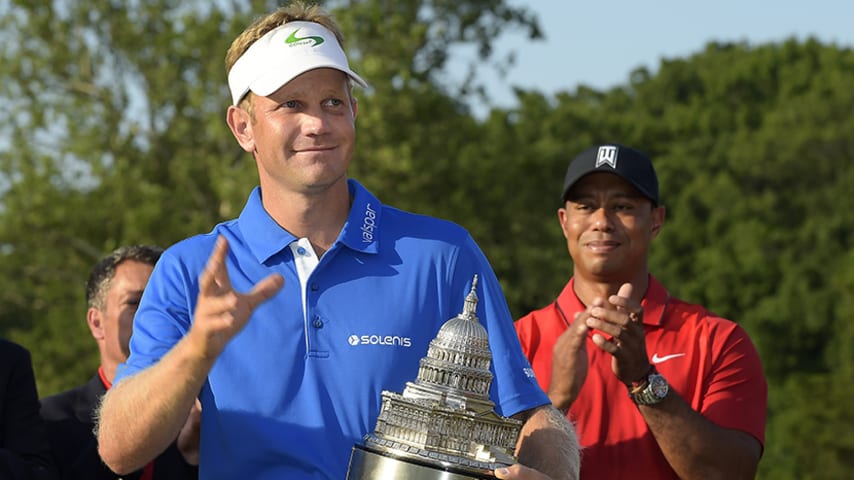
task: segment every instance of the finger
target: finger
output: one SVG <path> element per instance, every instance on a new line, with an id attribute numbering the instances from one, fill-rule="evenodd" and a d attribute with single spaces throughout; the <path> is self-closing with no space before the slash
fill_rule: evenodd
<path id="1" fill-rule="evenodd" d="M 589 328 L 584 324 L 583 320 L 578 320 L 578 316 L 576 316 L 576 321 L 559 336 L 553 347 L 554 352 L 561 356 L 570 355 L 584 348 Z"/>
<path id="2" fill-rule="evenodd" d="M 213 252 L 211 254 L 200 278 L 200 293 L 204 295 L 213 295 L 218 293 L 219 287 L 230 288 L 230 283 L 225 265 L 225 260 L 228 250 L 228 242 L 223 236 L 219 236 L 216 241 Z"/>
<path id="3" fill-rule="evenodd" d="M 188 413 L 188 421 L 194 419 L 198 419 L 201 413 L 201 404 L 198 398 L 196 398 L 190 409 Z"/>
<path id="4" fill-rule="evenodd" d="M 576 321 L 573 325 L 574 328 L 572 333 L 577 342 L 583 343 L 590 329 L 584 321 Z"/>
<path id="5" fill-rule="evenodd" d="M 232 293 L 230 294 L 223 294 L 209 295 L 199 302 L 195 314 L 196 317 L 220 318 L 226 318 L 234 315 L 235 310 L 238 305 L 240 300 L 236 294 Z"/>
<path id="6" fill-rule="evenodd" d="M 495 477 L 499 479 L 507 479 L 511 478 L 511 473 L 509 469 L 505 467 L 495 469 L 494 473 Z"/>
<path id="7" fill-rule="evenodd" d="M 633 311 L 637 305 L 630 299 L 633 292 L 633 286 L 629 283 L 624 283 L 619 289 L 616 295 L 612 295 L 608 298 L 610 305 L 611 304 L 619 309 L 621 308 L 625 311 Z"/>
<path id="8" fill-rule="evenodd" d="M 587 327 L 603 332 L 611 336 L 619 336 L 627 322 L 625 314 L 618 313 L 617 311 L 599 307 L 590 308 L 590 315 L 584 320 Z"/>
<path id="9" fill-rule="evenodd" d="M 251 309 L 253 310 L 260 304 L 272 297 L 284 284 L 284 279 L 282 275 L 278 274 L 271 274 L 256 284 L 250 292 L 246 295 Z"/>
<path id="10" fill-rule="evenodd" d="M 630 299 L 633 292 L 633 286 L 629 283 L 625 283 L 620 288 L 617 294 L 610 297 L 609 301 L 621 311 L 628 312 L 630 321 L 635 322 L 639 322 L 642 315 L 642 307 Z"/>
<path id="11" fill-rule="evenodd" d="M 573 322 L 574 332 L 576 336 L 581 336 L 585 334 L 590 330 L 586 323 L 586 318 L 590 316 L 589 312 L 585 311 L 580 311 L 575 313 Z"/>
<path id="12" fill-rule="evenodd" d="M 497 468 L 494 472 L 495 478 L 504 479 L 548 479 L 549 477 L 542 473 L 536 470 L 517 463 L 508 467 Z"/>
<path id="13" fill-rule="evenodd" d="M 592 336 L 592 340 L 594 344 L 603 350 L 609 353 L 614 354 L 618 352 L 620 348 L 618 344 L 618 340 L 609 341 L 604 335 L 597 333 Z"/>
<path id="14" fill-rule="evenodd" d="M 624 298 L 629 299 L 631 298 L 633 291 L 633 287 L 630 283 L 626 283 L 622 285 L 618 291 L 617 295 Z"/>
<path id="15" fill-rule="evenodd" d="M 627 316 L 629 322 L 639 323 L 641 321 L 643 313 L 643 307 L 633 302 L 625 301 L 621 297 L 615 296 L 610 297 L 617 308 L 616 312 L 618 312 L 619 316 L 610 316 L 606 313 L 602 313 L 602 317 L 611 319 L 614 323 L 624 323 Z"/>

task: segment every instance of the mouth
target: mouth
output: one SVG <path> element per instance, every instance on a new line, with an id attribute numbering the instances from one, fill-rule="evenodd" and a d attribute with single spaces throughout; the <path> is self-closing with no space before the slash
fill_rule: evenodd
<path id="1" fill-rule="evenodd" d="M 307 154 L 326 153 L 334 150 L 334 147 L 313 147 L 309 148 L 303 148 L 294 150 L 294 154 Z"/>
<path id="2" fill-rule="evenodd" d="M 594 241 L 585 242 L 585 246 L 590 250 L 596 253 L 607 253 L 612 251 L 618 248 L 621 244 L 620 242 L 612 240 L 594 240 Z"/>

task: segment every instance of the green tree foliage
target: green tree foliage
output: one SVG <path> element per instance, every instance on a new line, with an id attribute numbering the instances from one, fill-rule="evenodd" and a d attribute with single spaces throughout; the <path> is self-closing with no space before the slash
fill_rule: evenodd
<path id="1" fill-rule="evenodd" d="M 30 2 L 13 2 L 0 17 L 3 42 L 2 104 L 7 108 L 0 155 L 0 181 L 4 191 L 0 213 L 0 315 L 4 331 L 32 348 L 41 391 L 46 394 L 86 380 L 97 364 L 96 349 L 85 324 L 84 285 L 89 269 L 102 254 L 124 243 L 154 243 L 167 245 L 184 236 L 208 230 L 215 220 L 238 211 L 252 169 L 222 122 L 226 92 L 223 59 L 227 39 L 246 22 L 245 13 L 217 10 L 200 2 L 193 6 L 174 7 L 175 2 Z"/>
<path id="2" fill-rule="evenodd" d="M 760 473 L 763 478 L 845 478 L 854 465 L 851 436 L 834 425 L 851 425 L 851 415 L 839 403 L 854 394 L 850 334 L 854 311 L 849 307 L 854 288 L 842 280 L 850 275 L 854 222 L 854 171 L 849 160 L 854 157 L 854 120 L 849 113 L 854 106 L 854 52 L 810 42 L 789 42 L 750 49 L 742 45 L 709 45 L 706 51 L 689 59 L 664 64 L 656 78 L 634 88 L 664 99 L 662 117 L 674 119 L 657 147 L 660 167 L 672 176 L 665 192 L 672 219 L 655 252 L 654 263 L 677 294 L 700 302 L 740 323 L 750 332 L 761 353 L 770 387 L 768 443 Z M 683 144 L 677 151 L 669 151 L 667 144 Z"/>
<path id="3" fill-rule="evenodd" d="M 0 95 L 10 123 L 0 126 L 0 194 L 0 332 L 31 347 L 42 394 L 48 394 L 84 381 L 98 363 L 85 323 L 83 289 L 88 271 L 100 255 L 120 245 L 132 243 L 170 244 L 184 237 L 209 230 L 216 221 L 236 216 L 257 179 L 253 162 L 234 141 L 223 120 L 228 97 L 223 61 L 229 43 L 253 18 L 277 7 L 275 2 L 173 2 L 162 0 L 123 2 L 99 0 L 91 2 L 12 2 L 0 12 L 0 36 L 8 48 L 3 50 Z M 537 26 L 524 9 L 510 8 L 501 2 L 478 0 L 464 1 L 328 2 L 347 35 L 354 65 L 371 81 L 372 88 L 360 95 L 360 149 L 353 172 L 384 198 L 402 198 L 401 207 L 435 214 L 450 207 L 445 195 L 435 189 L 435 178 L 453 177 L 454 153 L 478 133 L 465 105 L 453 96 L 480 90 L 472 79 L 456 84 L 440 81 L 451 47 L 471 45 L 488 58 L 492 39 L 503 28 L 519 28 L 537 37 Z M 425 207 L 415 199 L 424 191 L 431 192 Z"/>
<path id="4" fill-rule="evenodd" d="M 494 112 L 486 126 L 484 144 L 505 146 L 512 155 L 506 185 L 515 188 L 515 199 L 491 199 L 507 217 L 526 224 L 519 231 L 532 232 L 537 243 L 529 249 L 524 237 L 513 240 L 515 260 L 497 263 L 522 267 L 501 274 L 512 305 L 524 314 L 533 298 L 539 307 L 552 300 L 567 278 L 571 267 L 554 215 L 560 179 L 570 157 L 596 141 L 615 141 L 637 146 L 652 155 L 660 175 L 662 198 L 669 211 L 664 230 L 653 245 L 650 268 L 676 296 L 705 305 L 745 326 L 759 349 L 770 386 L 768 437 L 760 478 L 846 478 L 854 465 L 848 400 L 854 393 L 854 356 L 851 352 L 854 287 L 851 282 L 854 178 L 854 121 L 850 114 L 854 105 L 854 52 L 812 41 L 756 46 L 710 43 L 705 50 L 689 58 L 663 61 L 656 75 L 642 69 L 633 73 L 628 84 L 603 93 L 582 87 L 549 100 L 536 92 L 519 92 L 520 107 L 504 112 Z M 489 253 L 494 251 L 489 239 L 481 239 Z M 554 235 L 540 231 L 546 223 Z M 533 286 L 516 279 L 534 279 Z M 523 290 L 522 301 L 512 295 Z M 551 236 L 553 244 L 539 243 Z"/>
<path id="5" fill-rule="evenodd" d="M 555 214 L 566 164 L 578 152 L 596 142 L 615 141 L 639 147 L 654 156 L 668 213 L 664 230 L 653 246 L 650 268 L 676 296 L 705 305 L 745 326 L 759 348 L 770 385 L 769 424 L 760 478 L 845 478 L 854 466 L 849 400 L 854 394 L 854 250 L 851 243 L 854 226 L 854 116 L 854 51 L 807 40 L 757 46 L 713 43 L 690 57 L 663 61 L 655 73 L 643 68 L 631 73 L 624 85 L 603 92 L 584 86 L 549 97 L 535 90 L 517 90 L 518 107 L 492 110 L 486 118 L 474 118 L 468 107 L 484 100 L 476 72 L 455 82 L 446 67 L 455 49 L 467 48 L 507 69 L 511 58 L 491 59 L 491 47 L 505 31 L 520 31 L 536 40 L 541 34 L 529 11 L 493 1 L 327 1 L 344 30 L 354 66 L 372 85 L 359 92 L 358 149 L 350 172 L 391 205 L 456 221 L 470 230 L 494 265 L 515 317 L 551 302 L 572 271 Z M 1 61 L 0 104 L 7 121 L 0 125 L 0 333 L 31 348 L 42 395 L 84 382 L 98 362 L 84 321 L 83 288 L 88 270 L 99 256 L 119 245 L 133 243 L 170 244 L 238 214 L 249 189 L 257 182 L 254 164 L 230 136 L 223 118 L 228 99 L 223 59 L 228 43 L 253 17 L 274 7 L 272 2 L 190 2 L 144 1 L 34 2 L 7 0 L 0 12 Z"/>

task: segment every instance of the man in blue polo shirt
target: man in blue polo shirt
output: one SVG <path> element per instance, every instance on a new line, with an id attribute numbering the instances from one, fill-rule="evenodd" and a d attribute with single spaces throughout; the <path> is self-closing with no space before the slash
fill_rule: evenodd
<path id="1" fill-rule="evenodd" d="M 156 456 L 175 437 L 197 396 L 202 404 L 200 479 L 344 478 L 352 446 L 374 428 L 383 390 L 399 391 L 417 375 L 419 362 L 442 324 L 459 313 L 475 273 L 479 278 L 477 315 L 488 330 L 494 376 L 490 393 L 499 414 L 525 420 L 517 451 L 520 463 L 494 472 L 502 478 L 578 478 L 578 448 L 574 432 L 538 386 L 523 355 L 498 281 L 482 252 L 464 229 L 449 222 L 400 211 L 382 203 L 346 173 L 354 149 L 357 106 L 351 84 L 367 85 L 348 65 L 337 26 L 318 7 L 292 4 L 256 22 L 234 41 L 226 56 L 232 102 L 226 120 L 241 147 L 252 154 L 258 167 L 260 186 L 252 191 L 240 217 L 174 245 L 163 254 L 150 278 L 135 320 L 130 359 L 119 369 L 114 387 L 107 393 L 100 412 L 99 451 L 106 463 L 117 472 L 132 471 Z"/>

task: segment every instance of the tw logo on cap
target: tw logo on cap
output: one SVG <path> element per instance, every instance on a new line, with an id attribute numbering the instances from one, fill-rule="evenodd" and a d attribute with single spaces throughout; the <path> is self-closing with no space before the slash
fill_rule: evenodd
<path id="1" fill-rule="evenodd" d="M 617 168 L 618 147 L 614 146 L 600 146 L 597 153 L 594 169 L 606 164 L 610 166 L 615 169 Z"/>

